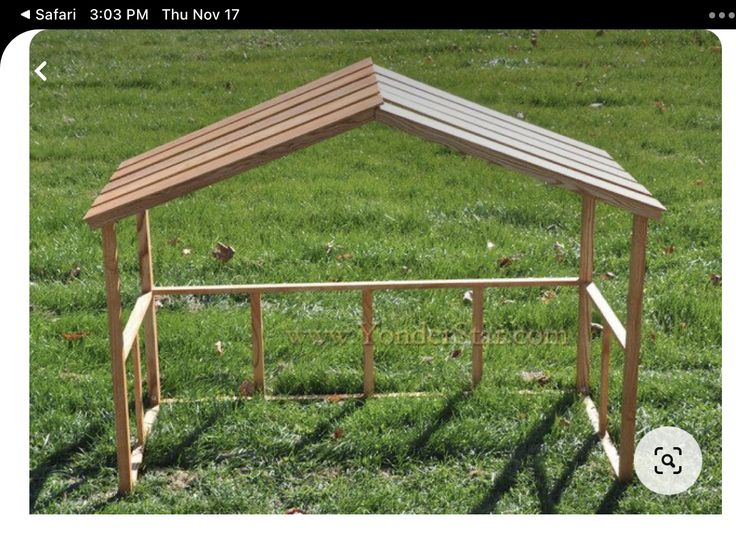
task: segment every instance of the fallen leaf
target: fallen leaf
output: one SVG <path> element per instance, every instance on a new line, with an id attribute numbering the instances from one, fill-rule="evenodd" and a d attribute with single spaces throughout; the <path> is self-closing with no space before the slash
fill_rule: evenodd
<path id="1" fill-rule="evenodd" d="M 703 187 L 705 182 L 701 179 L 698 179 L 693 182 L 695 186 L 699 187 Z"/>
<path id="2" fill-rule="evenodd" d="M 463 297 L 463 302 L 466 303 L 472 303 L 473 301 L 472 291 L 470 290 L 469 290 L 464 292 Z"/>
<path id="3" fill-rule="evenodd" d="M 491 241 L 487 241 L 487 249 L 488 251 L 492 251 L 495 246 L 495 244 Z"/>
<path id="4" fill-rule="evenodd" d="M 284 513 L 288 515 L 301 514 L 305 514 L 305 512 L 299 508 L 297 507 L 293 507 L 288 509 Z"/>
<path id="5" fill-rule="evenodd" d="M 337 261 L 343 261 L 352 260 L 353 258 L 353 254 L 351 253 L 344 253 L 336 256 Z"/>
<path id="6" fill-rule="evenodd" d="M 485 476 L 485 471 L 481 469 L 475 467 L 471 467 L 468 473 L 469 477 L 481 477 Z"/>
<path id="7" fill-rule="evenodd" d="M 89 333 L 85 331 L 80 331 L 76 332 L 66 332 L 62 333 L 63 338 L 67 341 L 73 341 L 81 339 L 89 335 Z"/>
<path id="8" fill-rule="evenodd" d="M 649 334 L 649 336 L 652 341 L 652 342 L 656 342 L 657 338 L 657 336 L 655 332 L 654 331 L 650 331 Z"/>
<path id="9" fill-rule="evenodd" d="M 589 107 L 596 109 L 598 109 L 604 106 L 604 104 L 599 102 L 596 102 L 589 104 Z"/>
<path id="10" fill-rule="evenodd" d="M 710 48 L 710 51 L 714 53 L 721 53 L 721 46 L 714 46 Z"/>
<path id="11" fill-rule="evenodd" d="M 498 265 L 499 267 L 504 268 L 509 266 L 513 264 L 514 260 L 513 258 L 506 256 L 505 256 L 500 259 L 499 258 Z"/>
<path id="12" fill-rule="evenodd" d="M 451 351 L 449 355 L 450 358 L 458 358 L 462 353 L 462 349 L 458 348 L 456 348 Z"/>
<path id="13" fill-rule="evenodd" d="M 601 279 L 604 280 L 610 280 L 615 279 L 617 275 L 614 273 L 610 271 L 608 271 L 601 274 Z"/>
<path id="14" fill-rule="evenodd" d="M 218 340 L 215 344 L 215 350 L 218 355 L 221 356 L 224 354 L 224 350 L 222 341 Z"/>
<path id="15" fill-rule="evenodd" d="M 721 286 L 722 281 L 722 277 L 721 274 L 713 273 L 712 272 L 709 276 L 710 281 L 712 285 L 717 286 Z"/>
<path id="16" fill-rule="evenodd" d="M 170 239 L 167 241 L 168 245 L 172 246 L 176 246 L 180 243 L 180 239 L 177 237 L 173 237 L 175 238 Z"/>
<path id="17" fill-rule="evenodd" d="M 215 249 L 212 253 L 213 256 L 221 262 L 224 263 L 228 262 L 234 256 L 235 250 L 231 246 L 218 242 L 217 243 Z"/>
<path id="18" fill-rule="evenodd" d="M 683 330 L 687 329 L 687 323 L 683 322 L 679 322 L 679 324 L 678 324 L 680 329 Z"/>
<path id="19" fill-rule="evenodd" d="M 550 378 L 544 371 L 521 371 L 521 377 L 524 382 L 537 382 L 541 386 L 543 386 L 549 382 Z"/>
<path id="20" fill-rule="evenodd" d="M 70 270 L 68 274 L 68 280 L 77 279 L 81 276 L 81 267 L 77 266 Z"/>
<path id="21" fill-rule="evenodd" d="M 426 356 L 422 356 L 420 360 L 423 363 L 429 363 L 433 362 L 434 357 L 433 356 L 425 355 Z"/>
<path id="22" fill-rule="evenodd" d="M 591 324 L 591 335 L 595 337 L 600 336 L 604 328 L 603 325 L 593 322 Z"/>
<path id="23" fill-rule="evenodd" d="M 62 120 L 65 124 L 70 125 L 75 123 L 75 118 L 68 116 L 64 114 L 63 116 L 62 114 Z"/>
<path id="24" fill-rule="evenodd" d="M 411 272 L 411 269 L 407 266 L 402 266 L 401 268 L 403 273 L 406 273 Z"/>
<path id="25" fill-rule="evenodd" d="M 183 248 L 181 253 L 183 256 L 187 256 L 191 255 L 192 251 L 190 248 Z"/>
<path id="26" fill-rule="evenodd" d="M 167 305 L 171 303 L 171 297 L 167 295 L 162 295 L 164 296 L 154 296 L 154 306 L 157 308 L 162 308 Z"/>
<path id="27" fill-rule="evenodd" d="M 655 100 L 655 106 L 660 113 L 664 113 L 667 110 L 666 106 L 663 101 L 659 100 Z"/>
<path id="28" fill-rule="evenodd" d="M 338 394 L 332 394 L 326 398 L 326 401 L 330 403 L 336 403 L 341 402 L 344 398 L 345 397 Z"/>
<path id="29" fill-rule="evenodd" d="M 668 245 L 663 248 L 663 253 L 667 255 L 670 255 L 674 253 L 675 249 L 674 245 Z"/>
<path id="30" fill-rule="evenodd" d="M 191 483 L 195 480 L 195 476 L 185 471 L 181 470 L 177 470 L 171 475 L 170 480 L 171 487 L 181 490 L 188 488 Z"/>
<path id="31" fill-rule="evenodd" d="M 500 303 L 504 305 L 511 304 L 515 303 L 515 300 L 509 299 L 503 299 Z"/>
<path id="32" fill-rule="evenodd" d="M 543 304 L 549 304 L 552 300 L 556 299 L 557 295 L 555 291 L 551 290 L 546 290 L 542 295 L 540 299 Z"/>
<path id="33" fill-rule="evenodd" d="M 240 384 L 239 388 L 239 392 L 241 396 L 245 397 L 249 397 L 253 395 L 255 391 L 254 385 L 251 381 L 246 379 Z"/>
<path id="34" fill-rule="evenodd" d="M 557 422 L 560 427 L 569 427 L 570 423 L 570 420 L 566 418 L 562 417 L 559 417 Z"/>
<path id="35" fill-rule="evenodd" d="M 526 119 L 525 118 L 525 114 L 522 112 L 517 112 L 515 115 L 516 118 L 522 120 Z"/>
<path id="36" fill-rule="evenodd" d="M 336 427 L 332 434 L 332 438 L 336 440 L 340 439 L 344 436 L 344 432 L 343 428 L 340 427 Z"/>

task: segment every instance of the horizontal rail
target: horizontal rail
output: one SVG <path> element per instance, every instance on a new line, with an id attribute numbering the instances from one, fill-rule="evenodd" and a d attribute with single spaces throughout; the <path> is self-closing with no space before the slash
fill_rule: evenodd
<path id="1" fill-rule="evenodd" d="M 153 292 L 146 292 L 138 298 L 129 317 L 123 332 L 123 360 L 126 360 L 133 345 L 139 329 L 152 301 L 153 296 Z"/>
<path id="2" fill-rule="evenodd" d="M 609 325 L 616 339 L 623 349 L 626 345 L 626 331 L 624 327 L 609 304 L 595 284 L 591 282 L 586 288 L 588 294 L 602 316 L 604 321 Z"/>
<path id="3" fill-rule="evenodd" d="M 202 286 L 177 286 L 157 287 L 153 288 L 153 295 L 200 295 L 283 292 L 326 291 L 373 290 L 430 289 L 455 288 L 518 287 L 579 286 L 579 279 L 575 277 L 548 277 L 546 278 L 505 278 L 471 279 L 427 280 L 376 281 L 340 282 L 266 284 L 224 285 Z"/>

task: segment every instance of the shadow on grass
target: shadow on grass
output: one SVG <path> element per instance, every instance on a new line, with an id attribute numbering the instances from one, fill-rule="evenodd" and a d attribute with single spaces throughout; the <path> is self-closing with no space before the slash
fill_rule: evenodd
<path id="1" fill-rule="evenodd" d="M 48 456 L 30 471 L 30 512 L 36 512 L 38 498 L 45 484 L 52 473 L 69 467 L 73 457 L 81 452 L 90 450 L 96 444 L 105 432 L 100 422 L 96 422 L 89 425 L 76 440 L 61 447 Z M 61 495 L 67 493 L 70 488 L 75 488 L 80 485 L 75 483 L 64 489 L 43 502 L 45 506 Z M 74 472 L 83 477 L 87 477 L 88 470 L 93 470 L 98 468 L 83 467 Z"/>
<path id="2" fill-rule="evenodd" d="M 616 480 L 610 487 L 595 513 L 598 514 L 611 514 L 615 512 L 621 499 L 623 496 L 629 485 Z"/>
<path id="3" fill-rule="evenodd" d="M 530 431 L 526 437 L 514 450 L 510 459 L 494 482 L 493 486 L 483 499 L 469 511 L 476 514 L 493 512 L 501 498 L 515 485 L 518 474 L 528 460 L 537 458 L 545 437 L 553 427 L 556 416 L 567 410 L 573 403 L 576 398 L 576 394 L 567 391 L 557 402 L 538 424 Z M 553 488 L 551 493 L 547 491 L 546 475 L 543 471 L 536 471 L 538 490 L 545 490 L 539 493 L 543 509 L 552 509 L 561 496 L 562 492 L 569 482 L 574 471 L 582 462 L 578 462 L 582 455 L 578 454 L 564 471 L 560 481 Z M 588 454 L 592 445 L 587 447 Z M 587 453 L 581 457 L 587 459 Z"/>

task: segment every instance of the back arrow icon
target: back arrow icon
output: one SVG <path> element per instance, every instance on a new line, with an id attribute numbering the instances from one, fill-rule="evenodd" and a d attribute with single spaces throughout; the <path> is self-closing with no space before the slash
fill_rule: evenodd
<path id="1" fill-rule="evenodd" d="M 47 79 L 45 75 L 41 72 L 44 67 L 45 67 L 47 63 L 48 62 L 44 61 L 34 70 L 34 73 L 44 81 L 48 80 Z"/>

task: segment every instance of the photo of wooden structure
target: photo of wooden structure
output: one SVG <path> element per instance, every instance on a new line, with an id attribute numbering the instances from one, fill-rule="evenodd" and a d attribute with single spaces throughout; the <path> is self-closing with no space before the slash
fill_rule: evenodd
<path id="1" fill-rule="evenodd" d="M 374 396 L 373 325 L 373 292 L 381 290 L 464 288 L 472 291 L 472 386 L 481 382 L 483 373 L 483 290 L 502 287 L 568 286 L 579 291 L 576 384 L 617 477 L 625 483 L 632 480 L 647 229 L 649 219 L 659 219 L 665 208 L 650 192 L 603 150 L 490 109 L 375 65 L 370 58 L 364 60 L 121 163 L 84 217 L 91 228 L 102 230 L 120 493 L 127 493 L 133 488 L 142 459 L 146 436 L 156 417 L 161 400 L 155 297 L 164 295 L 249 294 L 253 345 L 253 380 L 256 391 L 265 394 L 264 341 L 261 298 L 275 292 L 340 290 L 361 292 L 363 338 L 364 396 Z M 497 278 L 191 286 L 159 286 L 154 282 L 149 217 L 151 208 L 370 122 L 379 122 L 581 195 L 580 271 L 576 277 Z M 627 309 L 624 327 L 593 281 L 595 209 L 600 202 L 621 208 L 633 214 Z M 127 322 L 123 325 L 116 239 L 116 222 L 135 215 L 136 219 L 141 293 Z M 608 433 L 608 370 L 612 340 L 624 349 L 623 393 L 619 451 L 615 449 Z M 598 410 L 590 397 L 591 314 L 595 306 L 603 317 Z M 131 448 L 127 393 L 126 363 L 131 353 L 134 381 L 136 442 Z M 144 407 L 142 359 L 139 338 L 141 326 L 144 334 L 147 397 L 150 407 Z"/>

